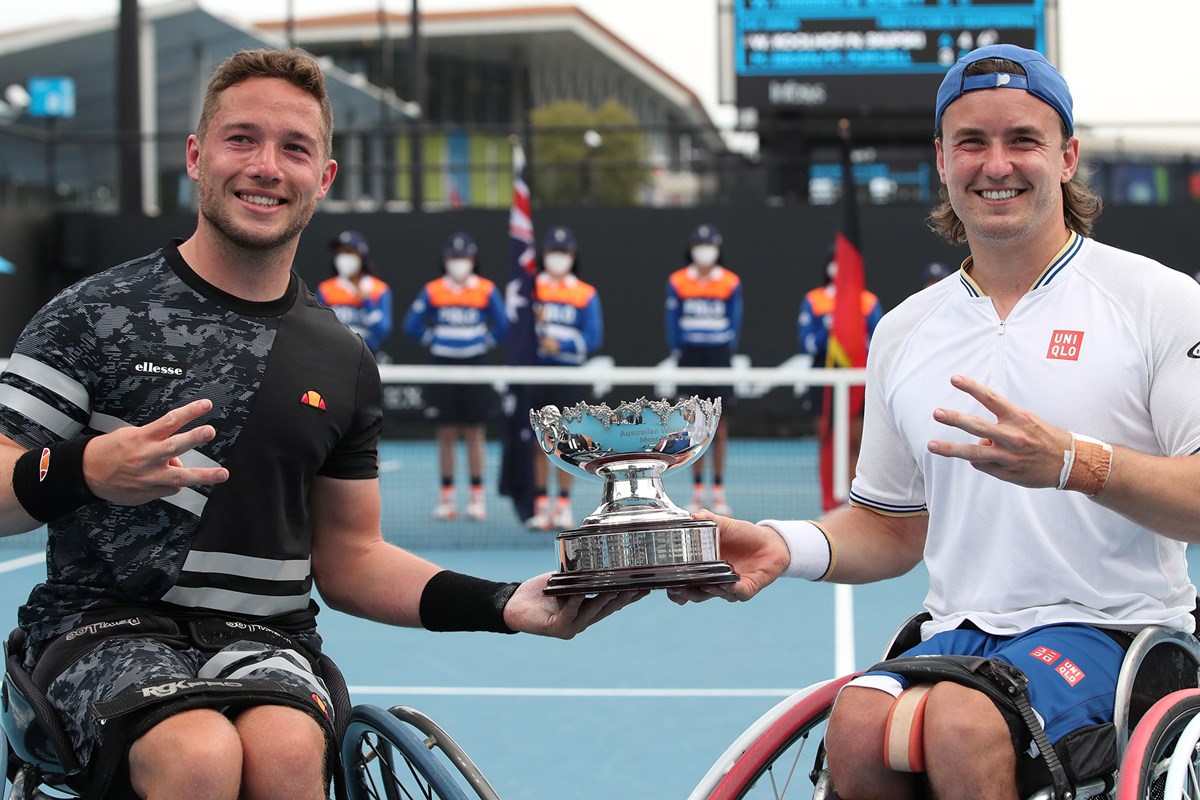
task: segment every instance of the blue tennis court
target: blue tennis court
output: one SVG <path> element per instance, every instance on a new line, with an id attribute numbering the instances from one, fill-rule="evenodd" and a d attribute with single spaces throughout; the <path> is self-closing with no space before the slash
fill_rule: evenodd
<path id="1" fill-rule="evenodd" d="M 411 705 L 428 713 L 461 742 L 505 800 L 560 798 L 684 798 L 739 731 L 791 690 L 828 676 L 833 672 L 833 587 L 786 580 L 772 587 L 753 603 L 733 605 L 718 601 L 686 607 L 675 606 L 659 591 L 570 641 L 476 633 L 444 634 L 388 627 L 325 610 L 319 618 L 329 654 L 342 666 L 356 702 Z M 913 575 L 889 585 L 858 589 L 860 661 L 870 663 L 894 627 L 922 598 L 921 578 Z M 428 551 L 423 554 L 447 567 L 498 579 L 517 579 L 553 568 L 553 555 L 549 549 Z M 10 619 L 45 568 L 26 550 L 0 550 L 0 602 Z M 887 610 L 874 620 L 871 608 Z"/>
<path id="2" fill-rule="evenodd" d="M 833 673 L 833 586 L 790 580 L 778 582 L 749 604 L 709 603 L 678 608 L 658 592 L 566 643 L 532 637 L 472 633 L 446 634 L 386 627 L 326 610 L 319 618 L 328 651 L 343 667 L 356 702 L 411 705 L 431 715 L 464 746 L 506 800 L 646 798 L 684 798 L 736 735 L 789 691 L 829 676 Z M 854 589 L 856 662 L 862 667 L 874 662 L 892 631 L 922 601 L 925 574 L 920 568 L 906 577 Z M 516 579 L 552 567 L 550 552 L 525 549 L 488 551 L 428 551 L 423 554 L 447 567 L 498 579 Z M 28 550 L 0 550 L 0 605 L 14 610 L 44 571 Z M 1189 553 L 1194 574 L 1198 564 L 1194 547 Z"/>
<path id="3" fill-rule="evenodd" d="M 412 705 L 432 716 L 462 744 L 506 800 L 645 798 L 685 798 L 722 751 L 743 729 L 792 690 L 831 676 L 834 671 L 834 587 L 785 579 L 748 604 L 709 603 L 678 608 L 658 592 L 568 642 L 531 637 L 473 633 L 447 634 L 387 627 L 326 610 L 319 617 L 328 652 L 343 667 L 356 703 Z M 385 534 L 395 541 L 451 569 L 500 580 L 520 579 L 556 568 L 552 534 L 527 532 L 512 513 L 509 501 L 491 492 L 487 522 L 434 523 L 428 518 L 436 481 L 432 442 L 386 442 L 381 452 Z M 801 439 L 731 441 L 727 479 L 734 512 L 743 517 L 811 517 L 819 514 L 814 441 Z M 891 582 L 854 588 L 856 664 L 861 668 L 873 663 L 896 626 L 920 606 L 925 590 L 925 572 L 921 569 Z M 16 608 L 44 575 L 37 533 L 0 539 L 0 606 L 11 627 Z M 600 484 L 580 480 L 572 492 L 578 516 L 588 512 L 599 502 Z M 667 478 L 667 490 L 680 502 L 689 490 L 687 472 Z M 499 448 L 492 444 L 487 457 L 498 465 Z"/>

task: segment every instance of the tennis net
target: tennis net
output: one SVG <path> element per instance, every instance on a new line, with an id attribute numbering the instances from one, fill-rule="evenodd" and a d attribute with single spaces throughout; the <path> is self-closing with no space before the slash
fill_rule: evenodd
<path id="1" fill-rule="evenodd" d="M 612 408 L 641 397 L 675 399 L 682 388 L 704 397 L 706 387 L 727 394 L 722 413 L 729 427 L 729 441 L 722 478 L 733 515 L 746 519 L 819 517 L 822 512 L 818 460 L 819 399 L 826 385 L 834 388 L 835 431 L 848 387 L 864 381 L 864 370 L 810 370 L 807 359 L 797 358 L 777 367 L 734 366 L 729 368 L 678 369 L 666 364 L 655 367 L 617 367 L 599 360 L 580 367 L 466 367 L 387 365 L 380 368 L 384 383 L 385 441 L 381 451 L 381 482 L 384 499 L 383 527 L 386 537 L 412 549 L 547 547 L 555 532 L 530 531 L 516 514 L 512 501 L 498 493 L 503 443 L 504 403 L 508 388 L 520 384 L 549 386 L 560 404 L 571 402 L 603 403 Z M 474 521 L 464 514 L 468 483 L 465 444 L 457 443 L 454 471 L 459 514 L 455 520 L 433 520 L 432 513 L 440 486 L 435 425 L 425 414 L 430 396 L 437 397 L 441 386 L 483 386 L 490 397 L 483 478 L 488 513 L 485 521 Z M 598 480 L 577 479 L 569 490 L 575 525 L 601 502 L 602 485 Z M 666 474 L 663 483 L 670 498 L 683 507 L 691 497 L 695 466 L 690 465 Z M 555 495 L 557 468 L 551 466 L 549 490 Z M 699 462 L 711 482 L 711 458 Z M 839 464 L 847 460 L 845 441 L 838 449 Z M 837 494 L 845 497 L 846 485 Z"/>
<path id="2" fill-rule="evenodd" d="M 863 383 L 865 371 L 809 369 L 806 358 L 798 357 L 776 367 L 750 367 L 736 362 L 732 368 L 678 369 L 666 364 L 653 367 L 618 367 L 600 358 L 580 367 L 428 366 L 390 364 L 381 366 L 385 414 L 384 437 L 380 449 L 380 478 L 383 503 L 382 528 L 386 539 L 416 551 L 467 548 L 544 548 L 551 554 L 554 531 L 531 530 L 517 514 L 510 498 L 498 494 L 504 430 L 503 399 L 509 387 L 522 384 L 554 386 L 554 396 L 616 407 L 625 400 L 675 398 L 682 385 L 702 397 L 706 387 L 732 389 L 722 411 L 730 432 L 723 479 L 732 514 L 745 519 L 818 517 L 821 513 L 818 430 L 819 398 L 825 386 L 834 387 L 834 427 L 839 463 L 846 463 L 846 444 L 837 433 L 847 428 L 844 399 L 849 386 Z M 434 519 L 432 511 L 438 502 L 441 469 L 436 438 L 438 426 L 427 414 L 438 387 L 474 387 L 486 398 L 483 486 L 487 514 L 481 521 L 464 514 L 469 484 L 466 447 L 460 440 L 455 446 L 456 519 Z M 602 483 L 579 478 L 570 489 L 570 503 L 576 524 L 600 504 Z M 666 492 L 683 507 L 691 497 L 694 465 L 669 472 L 664 479 Z M 0 539 L 0 547 L 26 548 L 44 543 L 45 529 Z M 549 468 L 551 492 L 556 494 L 558 468 Z"/>

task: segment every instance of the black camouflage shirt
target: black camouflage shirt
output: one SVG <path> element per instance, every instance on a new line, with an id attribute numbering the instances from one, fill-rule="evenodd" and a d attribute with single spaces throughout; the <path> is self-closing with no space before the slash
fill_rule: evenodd
<path id="1" fill-rule="evenodd" d="M 216 614 L 270 622 L 285 629 L 302 630 L 313 626 L 308 491 L 316 475 L 353 479 L 377 477 L 377 446 L 382 424 L 378 368 L 364 343 L 319 303 L 294 273 L 284 297 L 258 304 L 239 299 L 206 283 L 185 264 L 174 242 L 165 249 L 90 277 L 59 293 L 26 327 L 0 380 L 0 433 L 29 448 L 67 438 L 145 424 L 195 399 L 211 398 L 214 408 L 194 424 L 212 424 L 217 431 L 214 440 L 182 457 L 186 465 L 228 467 L 230 480 L 212 487 L 187 487 L 179 494 L 137 506 L 93 503 L 50 523 L 46 582 L 35 587 L 18 616 L 34 647 L 78 625 L 83 617 L 130 609 L 180 614 Z"/>

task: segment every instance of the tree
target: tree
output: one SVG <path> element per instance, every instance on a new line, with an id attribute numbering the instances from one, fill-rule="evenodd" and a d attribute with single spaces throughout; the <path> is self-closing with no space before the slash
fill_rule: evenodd
<path id="1" fill-rule="evenodd" d="M 596 110 L 579 101 L 559 101 L 532 110 L 533 140 L 531 168 L 535 200 L 539 205 L 553 207 L 576 206 L 625 206 L 638 204 L 641 189 L 650 182 L 650 169 L 645 165 L 647 149 L 645 137 L 633 112 L 614 99 L 608 99 Z"/>

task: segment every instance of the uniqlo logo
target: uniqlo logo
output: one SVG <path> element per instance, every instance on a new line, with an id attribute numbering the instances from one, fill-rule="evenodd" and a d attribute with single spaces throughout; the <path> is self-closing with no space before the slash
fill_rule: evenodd
<path id="1" fill-rule="evenodd" d="M 1053 330 L 1046 357 L 1052 359 L 1078 361 L 1084 332 L 1068 330 Z"/>
<path id="2" fill-rule="evenodd" d="M 1040 646 L 1029 654 L 1031 657 L 1043 662 L 1051 666 L 1060 657 L 1060 653 L 1043 646 Z"/>
<path id="3" fill-rule="evenodd" d="M 1081 670 L 1069 660 L 1065 660 L 1056 668 L 1056 672 L 1066 680 L 1071 686 L 1075 686 L 1085 677 L 1085 673 Z"/>

